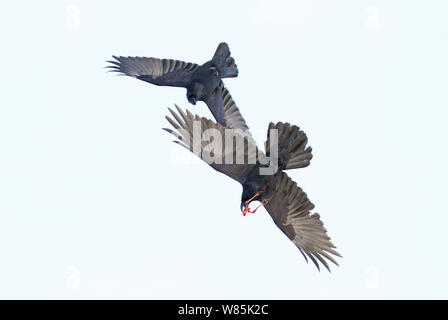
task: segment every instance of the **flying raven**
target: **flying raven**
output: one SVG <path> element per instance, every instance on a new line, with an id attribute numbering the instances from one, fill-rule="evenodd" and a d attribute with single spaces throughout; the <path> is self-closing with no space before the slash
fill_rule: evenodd
<path id="1" fill-rule="evenodd" d="M 116 61 L 107 61 L 112 64 L 106 67 L 114 71 L 129 76 L 160 86 L 164 86 L 183 87 L 187 89 L 187 98 L 190 103 L 194 104 L 198 101 L 204 101 L 212 113 L 217 122 L 225 127 L 232 128 L 240 128 L 244 130 L 248 129 L 237 108 L 232 114 L 238 113 L 237 119 L 232 118 L 224 109 L 228 92 L 221 79 L 226 78 L 237 77 L 238 73 L 238 69 L 231 55 L 228 45 L 224 42 L 219 44 L 212 59 L 201 65 L 170 59 L 161 59 L 150 57 L 134 57 L 112 56 Z"/>
<path id="2" fill-rule="evenodd" d="M 297 247 L 308 262 L 308 256 L 320 271 L 318 260 L 330 271 L 328 260 L 338 265 L 333 256 L 342 257 L 336 250 L 325 229 L 318 213 L 310 213 L 314 206 L 300 187 L 288 177 L 284 170 L 304 167 L 308 166 L 312 157 L 311 148 L 306 146 L 307 140 L 305 133 L 296 126 L 281 122 L 269 124 L 269 129 L 277 129 L 278 143 L 277 155 L 278 169 L 271 175 L 260 175 L 260 168 L 264 166 L 261 162 L 261 156 L 269 155 L 273 149 L 270 142 L 270 130 L 268 130 L 268 138 L 265 144 L 265 153 L 259 151 L 253 140 L 243 136 L 245 140 L 243 149 L 245 162 L 240 164 L 238 162 L 226 163 L 226 159 L 235 159 L 238 151 L 234 146 L 229 150 L 223 147 L 226 142 L 215 138 L 205 141 L 195 138 L 195 127 L 200 129 L 199 136 L 209 129 L 218 131 L 221 137 L 226 137 L 226 129 L 238 135 L 237 130 L 228 129 L 213 121 L 193 114 L 189 110 L 184 111 L 176 106 L 178 112 L 168 109 L 174 119 L 165 117 L 174 129 L 163 128 L 177 138 L 176 142 L 196 154 L 213 168 L 239 182 L 243 188 L 240 207 L 244 215 L 248 212 L 254 213 L 256 211 L 249 208 L 250 203 L 254 201 L 262 202 L 257 208 L 263 204 L 276 225 Z M 204 159 L 204 151 L 211 151 L 216 152 L 221 150 L 221 157 L 212 163 Z M 248 158 L 257 160 L 249 163 Z"/>

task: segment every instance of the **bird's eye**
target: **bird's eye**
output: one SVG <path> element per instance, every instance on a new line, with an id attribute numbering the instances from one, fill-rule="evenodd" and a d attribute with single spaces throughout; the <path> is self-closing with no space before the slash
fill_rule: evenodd
<path id="1" fill-rule="evenodd" d="M 217 76 L 219 76 L 219 74 L 218 70 L 216 66 L 212 66 L 208 69 Z"/>

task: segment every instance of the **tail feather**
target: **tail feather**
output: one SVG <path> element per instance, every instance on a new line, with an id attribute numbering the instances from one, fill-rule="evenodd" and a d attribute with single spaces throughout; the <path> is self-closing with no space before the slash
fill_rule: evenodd
<path id="1" fill-rule="evenodd" d="M 278 152 L 279 166 L 284 170 L 307 167 L 309 165 L 312 158 L 312 147 L 306 147 L 308 140 L 305 133 L 297 126 L 286 123 L 279 122 L 275 124 L 271 122 L 269 125 L 267 139 L 265 144 L 266 154 L 269 155 L 271 151 L 270 144 L 270 129 L 277 129 L 278 139 Z"/>
<path id="2" fill-rule="evenodd" d="M 212 60 L 220 70 L 220 77 L 223 78 L 238 77 L 238 69 L 233 57 L 231 57 L 231 53 L 227 44 L 224 42 L 219 44 L 212 59 Z"/>

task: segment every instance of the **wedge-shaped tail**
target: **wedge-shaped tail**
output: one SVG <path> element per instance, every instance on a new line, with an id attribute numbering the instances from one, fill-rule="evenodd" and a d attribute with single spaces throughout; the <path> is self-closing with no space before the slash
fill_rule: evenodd
<path id="1" fill-rule="evenodd" d="M 220 71 L 220 77 L 225 78 L 238 77 L 238 69 L 233 57 L 231 55 L 229 48 L 227 44 L 223 42 L 224 43 L 220 43 L 211 61 L 217 66 Z"/>
<path id="2" fill-rule="evenodd" d="M 266 154 L 269 156 L 271 152 L 270 140 L 271 129 L 277 130 L 278 138 L 278 149 L 279 167 L 285 170 L 305 167 L 309 165 L 312 158 L 312 148 L 306 146 L 308 141 L 306 134 L 297 126 L 286 123 L 279 122 L 275 124 L 271 122 L 268 129 L 267 138 L 265 145 Z"/>

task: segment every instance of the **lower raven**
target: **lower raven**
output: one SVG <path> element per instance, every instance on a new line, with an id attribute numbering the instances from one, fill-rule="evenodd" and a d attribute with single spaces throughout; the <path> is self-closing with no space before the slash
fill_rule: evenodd
<path id="1" fill-rule="evenodd" d="M 189 110 L 184 111 L 176 106 L 177 112 L 169 109 L 173 118 L 165 117 L 174 129 L 163 128 L 179 140 L 174 141 L 193 152 L 213 168 L 239 182 L 243 188 L 240 207 L 244 215 L 248 212 L 254 213 L 256 211 L 249 208 L 250 204 L 255 201 L 260 201 L 264 206 L 277 226 L 296 246 L 303 255 L 306 261 L 308 256 L 320 271 L 319 262 L 330 271 L 327 260 L 338 265 L 333 256 L 342 257 L 336 250 L 325 229 L 318 213 L 309 213 L 314 207 L 304 191 L 283 171 L 289 169 L 300 168 L 308 166 L 312 157 L 311 148 L 306 146 L 307 140 L 305 133 L 296 126 L 281 122 L 269 124 L 268 138 L 265 144 L 265 154 L 259 150 L 252 139 L 245 137 L 242 150 L 237 150 L 232 141 L 231 149 L 223 148 L 229 144 L 215 136 L 209 141 L 203 141 L 201 137 L 207 130 L 216 130 L 222 138 L 226 137 L 226 130 L 232 130 L 232 134 L 239 135 L 235 130 L 226 128 L 216 122 L 193 114 Z M 260 174 L 260 169 L 265 165 L 262 161 L 262 156 L 271 156 L 274 150 L 277 150 L 278 169 L 271 174 Z M 228 163 L 228 159 L 234 160 L 241 151 L 246 161 L 242 163 L 234 162 Z M 271 144 L 270 134 L 272 129 L 276 130 L 278 141 L 276 145 Z M 212 150 L 215 155 L 214 162 L 210 162 L 204 156 Z M 249 163 L 248 159 L 255 160 Z"/>

